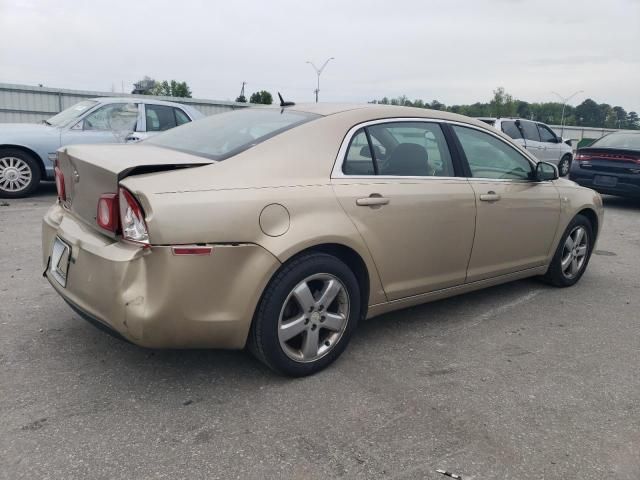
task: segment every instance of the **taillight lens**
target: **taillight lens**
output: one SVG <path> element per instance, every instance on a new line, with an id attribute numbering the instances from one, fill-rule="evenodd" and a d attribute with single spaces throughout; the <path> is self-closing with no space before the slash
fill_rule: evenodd
<path id="1" fill-rule="evenodd" d="M 595 159 L 619 161 L 628 161 L 640 164 L 640 156 L 632 154 L 610 153 L 606 153 L 602 152 L 591 154 L 578 152 L 575 158 L 578 162 L 588 162 Z"/>
<path id="2" fill-rule="evenodd" d="M 124 188 L 120 186 L 119 193 L 119 198 L 120 222 L 122 229 L 122 235 L 124 239 L 135 242 L 149 244 L 149 238 L 146 223 L 144 219 L 144 213 L 141 206 L 132 194 Z"/>
<path id="3" fill-rule="evenodd" d="M 116 233 L 118 230 L 119 223 L 118 212 L 118 196 L 114 193 L 102 194 L 98 202 L 96 219 L 99 226 L 104 229 Z"/>
<path id="4" fill-rule="evenodd" d="M 60 167 L 56 165 L 54 169 L 54 173 L 57 192 L 58 199 L 61 201 L 66 201 L 66 192 L 65 185 L 64 176 Z"/>

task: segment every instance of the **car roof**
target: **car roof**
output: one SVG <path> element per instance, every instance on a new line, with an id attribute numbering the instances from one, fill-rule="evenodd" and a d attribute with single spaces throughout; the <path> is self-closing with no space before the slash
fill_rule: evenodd
<path id="1" fill-rule="evenodd" d="M 481 127 L 485 129 L 491 129 L 487 124 L 471 117 L 461 115 L 449 112 L 422 108 L 379 104 L 339 104 L 311 103 L 309 104 L 298 104 L 284 108 L 296 111 L 324 116 L 343 114 L 350 112 L 358 117 L 361 122 L 365 121 L 382 119 L 403 118 L 424 118 L 438 120 L 446 120 L 456 122 L 471 124 Z"/>
<path id="2" fill-rule="evenodd" d="M 123 102 L 130 103 L 133 101 L 137 101 L 148 104 L 154 104 L 172 106 L 180 105 L 181 106 L 185 106 L 185 104 L 174 102 L 159 100 L 151 98 L 146 98 L 143 96 L 135 96 L 133 97 L 97 97 L 89 99 L 95 101 L 102 103 L 119 103 Z"/>

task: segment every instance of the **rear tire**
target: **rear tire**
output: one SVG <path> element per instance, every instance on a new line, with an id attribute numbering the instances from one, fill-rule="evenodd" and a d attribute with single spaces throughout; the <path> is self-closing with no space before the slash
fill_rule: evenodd
<path id="1" fill-rule="evenodd" d="M 296 257 L 285 264 L 274 276 L 264 292 L 255 314 L 248 341 L 248 348 L 259 360 L 278 373 L 289 376 L 298 377 L 309 375 L 321 370 L 336 360 L 345 349 L 356 327 L 361 311 L 361 293 L 356 277 L 349 267 L 336 257 L 324 253 L 314 252 Z"/>
<path id="2" fill-rule="evenodd" d="M 558 165 L 558 168 L 559 174 L 562 178 L 563 177 L 568 175 L 571 167 L 572 157 L 570 154 L 565 154 L 561 159 Z"/>
<path id="3" fill-rule="evenodd" d="M 0 150 L 0 198 L 20 198 L 28 196 L 38 187 L 41 177 L 41 171 L 39 163 L 33 156 L 18 149 L 5 148 Z"/>
<path id="4" fill-rule="evenodd" d="M 585 272 L 592 252 L 595 237 L 592 225 L 588 218 L 579 214 L 568 225 L 560 241 L 546 274 L 542 277 L 544 281 L 558 287 L 568 287 L 577 283 Z"/>

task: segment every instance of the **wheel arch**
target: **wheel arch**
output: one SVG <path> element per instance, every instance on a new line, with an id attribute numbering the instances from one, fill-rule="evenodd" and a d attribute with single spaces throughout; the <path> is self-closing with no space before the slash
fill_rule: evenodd
<path id="1" fill-rule="evenodd" d="M 13 149 L 21 151 L 33 157 L 39 165 L 42 179 L 46 179 L 47 177 L 46 171 L 43 160 L 39 154 L 33 150 L 23 145 L 9 144 L 0 144 L 0 151 L 8 149 Z"/>
<path id="2" fill-rule="evenodd" d="M 356 250 L 346 245 L 339 243 L 321 243 L 315 245 L 309 246 L 291 255 L 283 261 L 283 266 L 293 259 L 306 254 L 318 252 L 328 254 L 337 258 L 346 264 L 355 275 L 361 290 L 361 318 L 366 318 L 370 294 L 371 283 L 370 272 L 364 259 Z"/>
<path id="3" fill-rule="evenodd" d="M 598 237 L 599 227 L 599 221 L 598 217 L 596 213 L 593 209 L 589 208 L 584 208 L 579 211 L 576 215 L 583 215 L 589 220 L 592 225 L 594 229 L 594 237 Z"/>

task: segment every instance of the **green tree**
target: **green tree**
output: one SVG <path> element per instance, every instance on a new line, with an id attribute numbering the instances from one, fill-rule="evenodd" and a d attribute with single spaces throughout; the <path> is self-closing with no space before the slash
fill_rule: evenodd
<path id="1" fill-rule="evenodd" d="M 516 116 L 520 117 L 521 118 L 531 118 L 532 112 L 531 108 L 529 103 L 525 101 L 518 101 L 520 100 L 516 101 Z"/>
<path id="2" fill-rule="evenodd" d="M 494 92 L 493 98 L 490 104 L 491 106 L 492 116 L 500 117 L 513 116 L 517 113 L 517 106 L 513 99 L 513 97 L 505 91 L 504 87 L 498 87 Z"/>
<path id="3" fill-rule="evenodd" d="M 627 112 L 622 107 L 618 106 L 614 106 L 612 110 L 614 117 L 615 128 L 623 128 L 621 129 L 627 128 Z"/>
<path id="4" fill-rule="evenodd" d="M 145 75 L 144 79 L 134 84 L 134 89 L 131 93 L 138 94 L 160 96 L 167 96 L 187 98 L 191 98 L 192 93 L 186 82 L 178 82 L 174 80 L 159 82 Z"/>
<path id="5" fill-rule="evenodd" d="M 249 99 L 250 103 L 270 105 L 273 103 L 273 98 L 271 94 L 264 90 L 258 91 L 260 92 L 255 92 L 251 95 Z"/>
<path id="6" fill-rule="evenodd" d="M 156 84 L 154 88 L 150 90 L 150 95 L 161 96 L 171 96 L 171 88 L 167 80 L 161 82 Z"/>
<path id="7" fill-rule="evenodd" d="M 246 97 L 243 95 L 241 95 L 237 97 L 235 101 L 238 102 L 242 103 L 246 103 L 247 101 Z"/>
<path id="8" fill-rule="evenodd" d="M 600 111 L 599 118 L 600 120 L 596 126 L 598 127 L 615 128 L 615 116 L 612 107 L 608 104 L 599 104 L 599 113 Z"/>
<path id="9" fill-rule="evenodd" d="M 186 82 L 178 82 L 174 80 L 171 80 L 170 87 L 171 96 L 175 97 L 190 98 L 192 97 L 192 93 L 189 87 Z"/>
<path id="10" fill-rule="evenodd" d="M 598 104 L 594 100 L 587 98 L 579 105 L 575 109 L 576 123 L 581 126 L 596 127 L 602 127 L 603 125 L 601 115 L 601 111 Z"/>
<path id="11" fill-rule="evenodd" d="M 473 117 L 494 116 L 514 116 L 541 121 L 549 124 L 558 125 L 562 123 L 564 110 L 564 125 L 572 125 L 598 127 L 640 129 L 640 120 L 636 112 L 627 113 L 621 106 L 612 107 L 606 103 L 600 104 L 589 98 L 576 107 L 555 102 L 531 103 L 513 98 L 502 86 L 494 90 L 492 99 L 487 103 L 478 102 L 466 105 L 453 105 L 448 107 L 444 104 L 436 100 L 429 102 L 418 99 L 411 101 L 404 95 L 393 98 L 384 97 L 380 100 L 372 100 L 373 103 L 410 106 L 448 111 Z"/>

